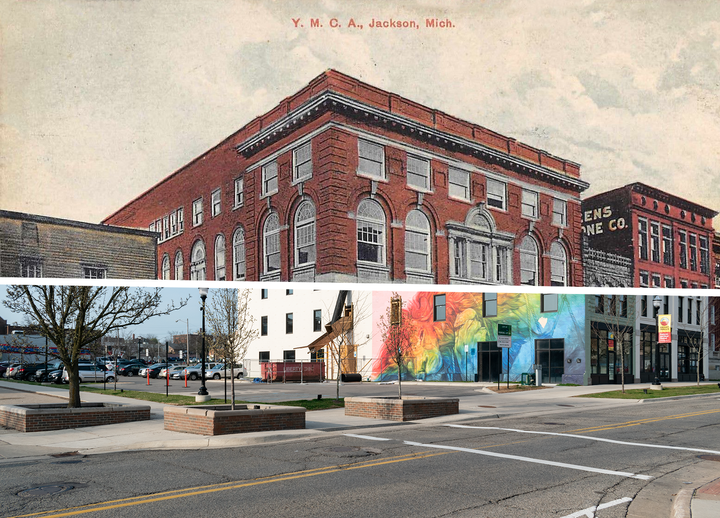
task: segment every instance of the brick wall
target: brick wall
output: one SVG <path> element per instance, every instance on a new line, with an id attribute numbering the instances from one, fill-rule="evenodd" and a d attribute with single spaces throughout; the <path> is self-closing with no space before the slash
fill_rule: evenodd
<path id="1" fill-rule="evenodd" d="M 164 414 L 164 426 L 166 430 L 205 435 L 216 435 L 294 429 L 305 429 L 305 409 L 300 407 L 262 406 L 258 408 L 249 408 L 245 405 L 236 405 L 236 411 L 230 410 L 231 406 L 197 407 L 166 407 Z"/>
<path id="2" fill-rule="evenodd" d="M 353 397 L 345 399 L 345 415 L 351 416 L 398 421 L 407 421 L 455 414 L 459 414 L 459 398 L 435 398 L 405 397 L 401 400 L 394 398 L 381 398 Z"/>
<path id="3" fill-rule="evenodd" d="M 17 405 L 0 406 L 0 426 L 26 432 L 46 431 L 123 423 L 150 419 L 150 407 L 139 405 L 110 405 L 87 403 L 82 408 L 68 408 L 63 404 Z"/>

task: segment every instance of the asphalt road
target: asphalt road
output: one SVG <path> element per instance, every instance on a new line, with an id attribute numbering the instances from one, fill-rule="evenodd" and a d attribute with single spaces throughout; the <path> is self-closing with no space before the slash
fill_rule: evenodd
<path id="1" fill-rule="evenodd" d="M 720 398 L 713 396 L 642 404 L 610 410 L 572 410 L 546 417 L 467 420 L 460 427 L 418 423 L 369 428 L 280 443 L 219 450 L 135 452 L 45 459 L 5 464 L 0 472 L 0 516 L 16 516 L 37 513 L 36 517 L 83 515 L 109 517 L 186 516 L 338 516 L 489 517 L 588 516 L 581 511 L 599 505 L 608 505 L 594 515 L 598 517 L 666 517 L 672 495 L 682 488 L 683 474 L 704 465 L 720 472 L 720 462 L 699 459 L 700 455 L 720 455 L 720 447 Z M 73 487 L 57 494 L 27 495 L 22 491 L 43 486 Z"/>

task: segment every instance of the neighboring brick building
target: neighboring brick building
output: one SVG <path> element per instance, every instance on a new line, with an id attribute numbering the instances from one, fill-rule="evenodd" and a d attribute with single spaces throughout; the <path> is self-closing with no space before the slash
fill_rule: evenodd
<path id="1" fill-rule="evenodd" d="M 275 107 L 105 219 L 104 223 L 160 231 L 158 271 L 162 279 L 346 281 L 376 281 L 582 286 L 580 193 L 589 186 L 580 177 L 579 165 L 369 85 L 330 69 Z"/>
<path id="2" fill-rule="evenodd" d="M 639 287 L 688 288 L 711 288 L 716 285 L 710 248 L 714 233 L 712 221 L 718 212 L 641 183 L 633 183 L 622 187 L 593 196 L 583 201 L 583 229 L 589 249 L 617 255 L 632 260 L 633 285 Z M 592 278 L 595 274 L 587 266 L 586 278 Z"/>
<path id="3" fill-rule="evenodd" d="M 97 279 L 111 278 L 120 279 L 153 279 L 157 277 L 157 234 L 148 231 L 74 221 L 0 210 L 0 277 L 86 278 Z"/>

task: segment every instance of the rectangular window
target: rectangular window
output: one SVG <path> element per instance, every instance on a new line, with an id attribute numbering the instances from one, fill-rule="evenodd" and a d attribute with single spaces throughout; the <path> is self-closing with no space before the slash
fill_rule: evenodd
<path id="1" fill-rule="evenodd" d="M 434 321 L 437 322 L 441 321 L 445 321 L 446 317 L 446 294 L 434 295 Z"/>
<path id="2" fill-rule="evenodd" d="M 163 233 L 164 239 L 169 239 L 171 232 L 169 221 L 169 216 L 164 216 L 163 219 Z"/>
<path id="3" fill-rule="evenodd" d="M 286 296 L 289 295 L 293 295 L 293 290 L 291 289 L 286 289 Z"/>
<path id="4" fill-rule="evenodd" d="M 638 218 L 638 248 L 639 258 L 643 260 L 648 260 L 648 233 L 647 220 L 643 218 Z"/>
<path id="5" fill-rule="evenodd" d="M 558 301 L 559 297 L 558 294 L 541 294 L 541 312 L 558 312 Z"/>
<path id="6" fill-rule="evenodd" d="M 709 254 L 708 241 L 707 237 L 703 236 L 699 236 L 700 260 L 700 272 L 704 274 L 710 274 L 710 258 Z"/>
<path id="7" fill-rule="evenodd" d="M 641 307 L 640 312 L 641 310 L 641 316 L 648 316 L 648 297 L 646 296 L 641 296 Z"/>
<path id="8" fill-rule="evenodd" d="M 407 158 L 407 184 L 408 186 L 426 190 L 430 190 L 430 160 L 423 159 L 408 155 Z"/>
<path id="9" fill-rule="evenodd" d="M 488 273 L 489 269 L 488 260 L 488 246 L 484 244 L 473 242 L 469 242 L 470 252 L 470 277 L 475 279 L 484 280 L 488 280 Z"/>
<path id="10" fill-rule="evenodd" d="M 176 211 L 177 215 L 178 227 L 178 232 L 181 232 L 180 233 L 184 231 L 184 208 L 180 208 Z"/>
<path id="11" fill-rule="evenodd" d="M 470 173 L 471 172 L 451 167 L 449 169 L 449 196 L 469 201 L 470 199 Z"/>
<path id="12" fill-rule="evenodd" d="M 685 231 L 680 230 L 678 233 L 679 237 L 679 260 L 681 268 L 687 269 L 687 235 Z"/>
<path id="13" fill-rule="evenodd" d="M 264 196 L 278 192 L 278 167 L 276 161 L 273 161 L 262 167 L 262 195 Z"/>
<path id="14" fill-rule="evenodd" d="M 702 303 L 699 297 L 695 304 L 696 309 L 695 320 L 695 324 L 700 326 L 701 322 L 701 309 Z"/>
<path id="15" fill-rule="evenodd" d="M 221 189 L 217 189 L 211 193 L 211 209 L 212 217 L 219 215 L 221 211 Z"/>
<path id="16" fill-rule="evenodd" d="M 107 269 L 99 267 L 89 267 L 85 266 L 87 267 L 83 267 L 83 277 L 87 279 L 107 279 Z"/>
<path id="17" fill-rule="evenodd" d="M 710 323 L 711 325 L 715 325 L 716 323 L 716 318 L 715 316 L 716 308 L 713 304 L 709 309 L 710 309 Z"/>
<path id="18" fill-rule="evenodd" d="M 483 317 L 497 317 L 498 312 L 497 297 L 497 293 L 483 293 Z"/>
<path id="19" fill-rule="evenodd" d="M 686 289 L 688 288 L 688 281 L 683 279 L 681 279 L 680 284 L 681 284 L 681 288 Z"/>
<path id="20" fill-rule="evenodd" d="M 651 260 L 654 262 L 660 262 L 660 228 L 659 223 L 655 222 L 650 222 L 651 232 L 651 240 L 650 244 Z"/>
<path id="21" fill-rule="evenodd" d="M 259 362 L 264 363 L 269 362 L 270 358 L 270 352 L 268 351 L 260 351 L 259 354 Z"/>
<path id="22" fill-rule="evenodd" d="M 268 290 L 266 289 L 261 289 L 261 299 L 267 299 L 268 297 Z"/>
<path id="23" fill-rule="evenodd" d="M 652 287 L 656 288 L 660 288 L 661 286 L 661 276 L 658 274 L 653 273 L 655 274 L 652 274 Z"/>
<path id="24" fill-rule="evenodd" d="M 296 351 L 292 350 L 284 350 L 283 353 L 283 360 L 287 362 L 293 362 L 297 359 L 295 355 Z"/>
<path id="25" fill-rule="evenodd" d="M 527 217 L 534 218 L 538 218 L 538 193 L 536 192 L 523 189 L 522 192 L 522 215 Z"/>
<path id="26" fill-rule="evenodd" d="M 177 216 L 176 212 L 174 212 L 170 214 L 170 227 L 171 235 L 173 236 L 177 234 L 178 233 L 177 220 Z"/>
<path id="27" fill-rule="evenodd" d="M 605 295 L 595 295 L 594 298 L 594 312 L 598 314 L 604 314 L 605 310 Z"/>
<path id="28" fill-rule="evenodd" d="M 384 147 L 361 139 L 358 139 L 358 153 L 359 157 L 358 164 L 358 173 L 370 176 L 379 179 L 385 179 L 384 151 Z"/>
<path id="29" fill-rule="evenodd" d="M 567 226 L 567 202 L 563 200 L 557 199 L 553 199 L 553 208 L 552 221 L 554 225 L 562 226 L 563 227 Z"/>
<path id="30" fill-rule="evenodd" d="M 487 178 L 487 205 L 491 207 L 495 207 L 503 210 L 507 210 L 506 183 L 491 178 Z"/>
<path id="31" fill-rule="evenodd" d="M 620 295 L 616 297 L 616 311 L 618 312 L 618 316 L 623 317 L 628 317 L 628 299 L 626 295 Z"/>
<path id="32" fill-rule="evenodd" d="M 266 316 L 261 316 L 261 336 L 267 336 L 268 334 L 268 317 Z"/>
<path id="33" fill-rule="evenodd" d="M 466 246 L 466 241 L 461 239 L 455 239 L 453 249 L 453 260 L 454 274 L 459 277 L 467 277 Z"/>
<path id="34" fill-rule="evenodd" d="M 153 221 L 149 226 L 149 231 L 151 232 L 155 232 L 155 222 Z"/>
<path id="35" fill-rule="evenodd" d="M 684 314 L 684 297 L 679 297 L 678 300 L 678 322 L 681 323 L 683 322 Z"/>
<path id="36" fill-rule="evenodd" d="M 673 278 L 669 276 L 664 276 L 664 287 L 667 288 L 673 288 Z"/>
<path id="37" fill-rule="evenodd" d="M 37 278 L 42 277 L 42 265 L 40 261 L 31 259 L 21 259 L 21 277 L 30 278 Z"/>
<path id="38" fill-rule="evenodd" d="M 674 261 L 672 232 L 672 228 L 667 225 L 662 225 L 662 245 L 663 263 L 670 266 L 674 265 Z"/>
<path id="39" fill-rule="evenodd" d="M 693 233 L 689 233 L 689 257 L 690 269 L 693 271 L 697 271 L 697 236 Z"/>
<path id="40" fill-rule="evenodd" d="M 322 330 L 321 314 L 321 310 L 318 309 L 313 311 L 313 330 L 314 332 L 318 332 Z"/>
<path id="41" fill-rule="evenodd" d="M 688 297 L 687 302 L 687 318 L 686 323 L 691 324 L 692 324 L 692 307 L 693 299 Z"/>
<path id="42" fill-rule="evenodd" d="M 192 205 L 193 215 L 193 226 L 197 226 L 203 224 L 203 202 L 202 198 L 193 201 Z"/>
<path id="43" fill-rule="evenodd" d="M 292 334 L 293 332 L 293 313 L 286 313 L 285 325 L 286 327 L 286 334 Z"/>
<path id="44" fill-rule="evenodd" d="M 508 254 L 506 248 L 496 247 L 495 250 L 495 281 L 502 284 L 507 284 L 508 272 L 508 259 L 507 261 Z"/>
<path id="45" fill-rule="evenodd" d="M 234 185 L 234 207 L 239 207 L 243 206 L 244 202 L 244 178 L 240 177 L 235 180 Z"/>
<path id="46" fill-rule="evenodd" d="M 639 274 L 639 279 L 640 287 L 648 287 L 649 285 L 649 273 L 645 271 L 640 271 Z"/>
<path id="47" fill-rule="evenodd" d="M 312 149 L 311 142 L 308 142 L 293 150 L 293 181 L 297 181 L 312 178 Z"/>

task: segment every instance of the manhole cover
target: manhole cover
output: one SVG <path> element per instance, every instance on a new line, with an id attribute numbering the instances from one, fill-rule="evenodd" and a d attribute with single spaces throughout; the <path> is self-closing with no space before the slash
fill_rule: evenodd
<path id="1" fill-rule="evenodd" d="M 19 496 L 30 497 L 40 497 L 54 494 L 62 492 L 73 489 L 75 487 L 72 485 L 48 485 L 42 486 L 25 490 L 18 493 Z"/>
<path id="2" fill-rule="evenodd" d="M 495 406 L 483 405 L 478 405 L 478 407 L 483 408 L 496 408 Z"/>
<path id="3" fill-rule="evenodd" d="M 697 458 L 704 460 L 720 462 L 720 455 L 701 455 Z"/>

